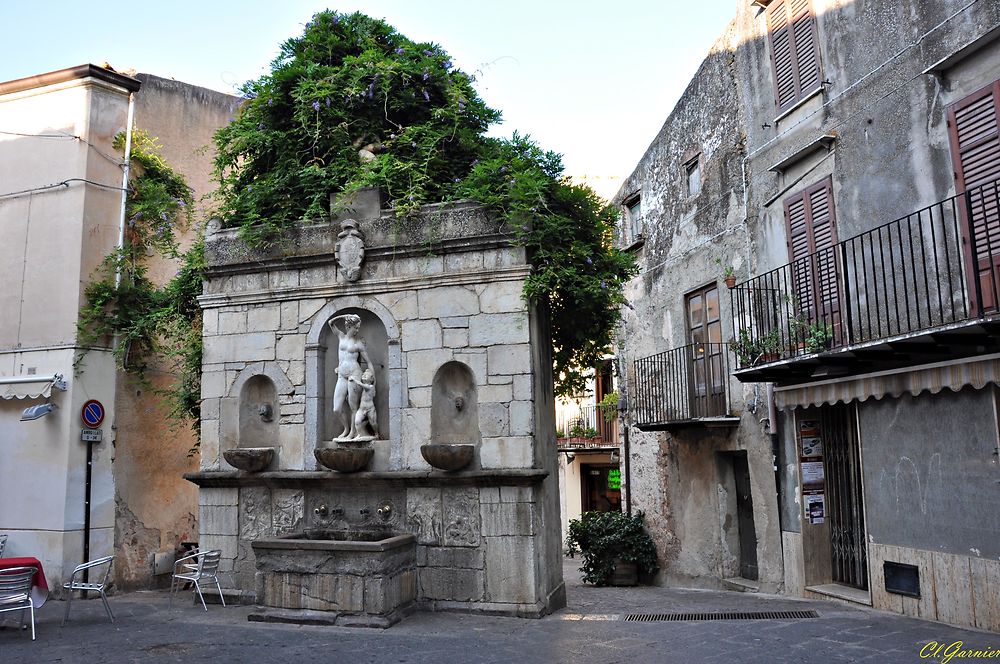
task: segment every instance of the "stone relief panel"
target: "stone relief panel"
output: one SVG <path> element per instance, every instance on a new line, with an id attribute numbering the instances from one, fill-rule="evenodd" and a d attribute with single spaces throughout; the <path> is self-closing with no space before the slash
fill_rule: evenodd
<path id="1" fill-rule="evenodd" d="M 408 530 L 416 535 L 418 543 L 424 545 L 437 545 L 441 543 L 443 531 L 442 502 L 442 490 L 435 488 L 412 488 L 407 491 L 406 512 L 406 521 Z"/>
<path id="2" fill-rule="evenodd" d="M 273 508 L 272 519 L 275 535 L 285 534 L 301 528 L 304 514 L 304 494 L 302 490 L 278 489 L 273 492 L 272 502 Z"/>
<path id="3" fill-rule="evenodd" d="M 447 546 L 479 546 L 481 531 L 479 495 L 479 490 L 471 487 L 461 489 L 449 489 L 443 490 L 444 531 L 443 544 Z"/>
<path id="4" fill-rule="evenodd" d="M 240 539 L 247 541 L 270 537 L 273 533 L 272 526 L 272 511 L 270 490 L 265 487 L 245 487 L 240 490 L 239 530 Z"/>

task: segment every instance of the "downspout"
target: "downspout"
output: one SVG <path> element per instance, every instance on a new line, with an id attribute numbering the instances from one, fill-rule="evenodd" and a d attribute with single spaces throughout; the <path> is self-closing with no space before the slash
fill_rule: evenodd
<path id="1" fill-rule="evenodd" d="M 779 531 L 783 530 L 782 525 L 782 510 L 781 455 L 780 443 L 778 431 L 777 412 L 774 397 L 774 383 L 768 383 L 766 390 L 768 421 L 768 432 L 771 444 L 773 468 L 775 476 L 775 484 L 779 526 Z"/>

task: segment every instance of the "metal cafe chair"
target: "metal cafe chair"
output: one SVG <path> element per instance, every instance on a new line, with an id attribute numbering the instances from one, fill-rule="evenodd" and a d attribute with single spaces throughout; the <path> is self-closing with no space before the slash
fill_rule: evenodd
<path id="1" fill-rule="evenodd" d="M 83 591 L 85 598 L 88 591 L 98 592 L 112 623 L 114 622 L 114 617 L 105 593 L 113 561 L 115 556 L 110 555 L 77 566 L 73 571 L 68 583 L 63 584 L 63 588 L 69 590 L 62 625 L 68 620 L 74 591 Z M 86 582 L 78 578 L 84 571 L 99 567 L 108 564 L 103 577 L 99 582 Z"/>
<path id="2" fill-rule="evenodd" d="M 33 578 L 37 571 L 36 567 L 16 567 L 0 570 L 0 613 L 11 611 L 21 611 L 21 624 L 24 628 L 24 611 L 30 611 L 32 640 L 35 640 L 34 606 L 31 597 L 31 591 Z"/>
<path id="3" fill-rule="evenodd" d="M 188 582 L 193 583 L 197 594 L 206 612 L 207 608 L 200 584 L 204 582 L 215 583 L 223 606 L 225 606 L 225 602 L 218 576 L 218 570 L 221 558 L 221 550 L 210 550 L 208 551 L 201 551 L 181 558 L 175 561 L 171 582 L 170 600 L 168 605 L 172 606 L 173 596 L 177 588 Z"/>

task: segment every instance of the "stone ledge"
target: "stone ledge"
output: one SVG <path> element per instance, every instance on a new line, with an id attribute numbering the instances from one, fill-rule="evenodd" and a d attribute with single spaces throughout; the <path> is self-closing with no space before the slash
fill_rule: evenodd
<path id="1" fill-rule="evenodd" d="M 256 473 L 247 473 L 240 471 L 207 471 L 183 474 L 185 479 L 201 487 L 237 487 L 259 485 L 281 488 L 299 488 L 308 485 L 320 485 L 325 488 L 387 487 L 455 487 L 530 486 L 539 484 L 549 475 L 548 471 L 540 469 L 499 469 L 495 470 L 477 470 L 461 472 L 422 471 L 368 472 L 345 474 L 323 471 L 275 471 Z"/>

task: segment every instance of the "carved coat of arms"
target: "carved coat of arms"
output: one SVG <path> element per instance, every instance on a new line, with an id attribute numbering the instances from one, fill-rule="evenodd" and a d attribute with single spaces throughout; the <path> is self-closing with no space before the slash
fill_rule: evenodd
<path id="1" fill-rule="evenodd" d="M 358 222 L 350 218 L 341 222 L 341 230 L 338 235 L 336 251 L 337 260 L 342 273 L 349 282 L 357 281 L 361 274 L 361 267 L 364 260 L 365 249 L 364 237 L 358 227 Z"/>

